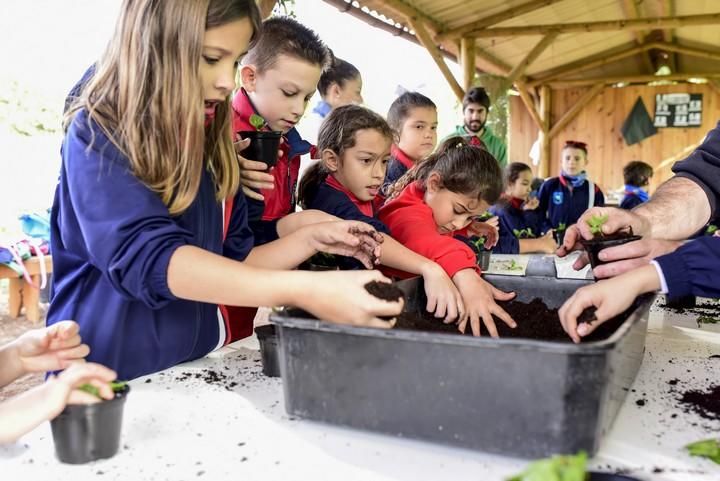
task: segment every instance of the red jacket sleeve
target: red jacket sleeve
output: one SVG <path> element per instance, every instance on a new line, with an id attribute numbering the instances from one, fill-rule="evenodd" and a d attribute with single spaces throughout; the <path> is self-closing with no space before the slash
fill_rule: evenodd
<path id="1" fill-rule="evenodd" d="M 479 272 L 475 253 L 461 241 L 439 233 L 428 207 L 424 206 L 411 206 L 397 209 L 380 216 L 381 220 L 389 227 L 392 236 L 399 242 L 413 251 L 439 264 L 447 273 L 451 277 L 461 270 L 471 268 Z"/>

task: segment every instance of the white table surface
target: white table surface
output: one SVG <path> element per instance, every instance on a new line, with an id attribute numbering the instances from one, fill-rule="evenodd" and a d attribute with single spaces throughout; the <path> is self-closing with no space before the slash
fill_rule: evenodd
<path id="1" fill-rule="evenodd" d="M 0 447 L 0 480 L 203 480 L 413 480 L 500 480 L 523 469 L 527 461 L 294 419 L 285 414 L 281 381 L 262 376 L 257 340 L 251 337 L 201 359 L 131 382 L 132 390 L 126 405 L 121 451 L 113 458 L 79 466 L 64 465 L 56 461 L 49 423 L 42 425 L 13 445 Z M 681 447 L 690 442 L 718 435 L 719 422 L 705 420 L 678 407 L 667 381 L 678 378 L 677 389 L 704 388 L 719 381 L 720 359 L 708 359 L 709 355 L 720 354 L 720 342 L 700 336 L 691 336 L 671 326 L 695 327 L 694 317 L 652 308 L 646 354 L 635 384 L 591 467 L 605 469 L 632 468 L 632 474 L 642 480 L 720 480 L 720 466 L 703 459 L 689 457 Z M 202 379 L 211 370 L 226 376 L 220 382 L 210 383 Z M 647 401 L 642 408 L 635 403 L 639 398 Z"/>

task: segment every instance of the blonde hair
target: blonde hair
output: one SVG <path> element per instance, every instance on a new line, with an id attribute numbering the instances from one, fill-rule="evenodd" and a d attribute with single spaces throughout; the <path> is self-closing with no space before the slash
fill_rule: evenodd
<path id="1" fill-rule="evenodd" d="M 148 0 L 124 0 L 114 34 L 103 56 L 97 64 L 95 74 L 66 114 L 65 121 L 66 130 L 79 110 L 86 109 L 89 123 L 94 123 L 129 160 L 132 173 L 149 188 L 158 194 L 172 215 L 183 213 L 196 198 L 204 168 L 208 168 L 213 176 L 217 191 L 216 198 L 221 201 L 235 194 L 239 187 L 239 167 L 232 142 L 230 99 L 217 106 L 216 117 L 205 130 L 203 86 L 198 72 L 205 30 L 242 18 L 250 18 L 256 33 L 261 21 L 255 0 L 204 0 L 182 1 Z"/>

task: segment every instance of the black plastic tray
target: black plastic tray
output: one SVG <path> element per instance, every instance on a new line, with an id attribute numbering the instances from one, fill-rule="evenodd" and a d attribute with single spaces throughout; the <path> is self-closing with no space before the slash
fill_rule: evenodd
<path id="1" fill-rule="evenodd" d="M 648 313 L 654 294 L 637 299 L 628 317 L 608 340 L 577 344 L 522 339 L 496 339 L 403 330 L 384 330 L 340 325 L 313 319 L 301 311 L 289 310 L 271 315 L 271 321 L 279 327 L 280 364 L 287 412 L 298 417 L 396 435 L 456 445 L 466 448 L 529 458 L 543 457 L 558 453 L 574 453 L 581 449 L 594 454 L 611 425 L 635 378 L 643 357 Z M 557 307 L 579 287 L 592 281 L 537 277 L 489 276 L 484 277 L 499 288 L 516 291 L 521 302 L 541 296 L 549 307 Z M 406 294 L 406 310 L 416 310 L 425 304 L 424 292 L 418 278 L 397 283 Z"/>

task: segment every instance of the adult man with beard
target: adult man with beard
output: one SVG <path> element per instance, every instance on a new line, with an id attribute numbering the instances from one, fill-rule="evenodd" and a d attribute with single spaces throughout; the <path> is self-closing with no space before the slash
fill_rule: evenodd
<path id="1" fill-rule="evenodd" d="M 505 167 L 507 163 L 507 148 L 503 140 L 493 134 L 486 124 L 487 117 L 490 105 L 490 100 L 488 95 L 484 88 L 480 87 L 475 87 L 467 91 L 463 99 L 463 110 L 464 124 L 456 126 L 455 130 L 450 136 L 461 136 L 466 138 L 471 145 L 483 145 L 494 156 L 501 168 Z"/>

